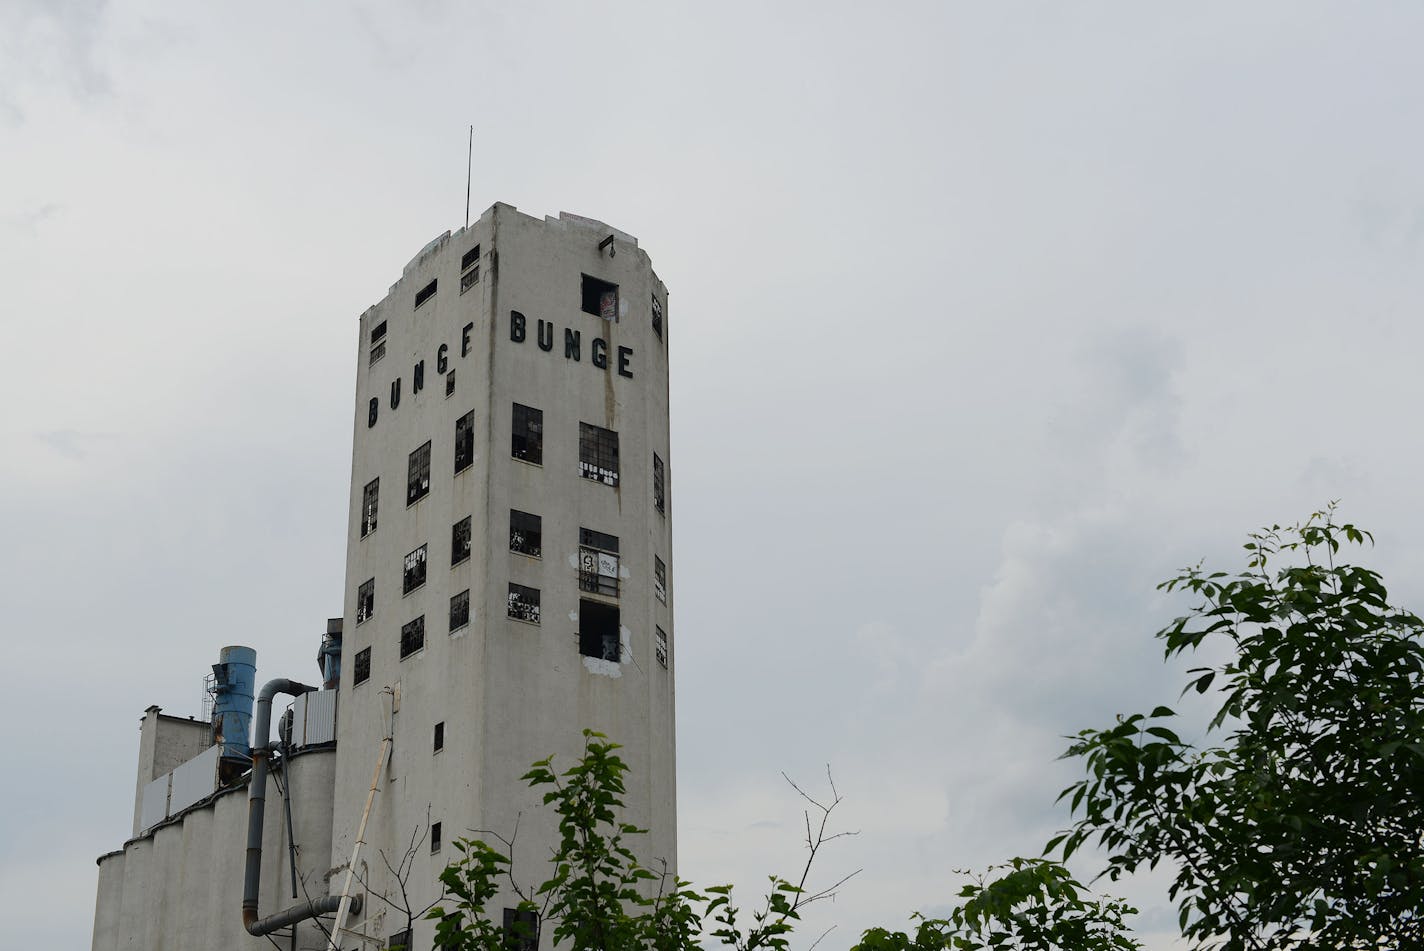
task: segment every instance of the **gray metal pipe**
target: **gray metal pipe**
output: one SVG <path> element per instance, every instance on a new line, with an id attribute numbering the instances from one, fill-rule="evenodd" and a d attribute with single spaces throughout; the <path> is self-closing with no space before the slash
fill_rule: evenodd
<path id="1" fill-rule="evenodd" d="M 262 846 L 266 792 L 271 746 L 269 738 L 272 700 L 279 693 L 296 697 L 316 689 L 291 680 L 280 678 L 268 682 L 262 689 L 256 701 L 252 753 L 253 768 L 249 786 L 249 817 L 242 908 L 243 922 L 248 933 L 257 936 L 266 935 L 280 928 L 336 911 L 340 903 L 340 896 L 329 896 L 296 905 L 266 918 L 258 919 L 258 898 L 260 887 Z M 351 896 L 353 910 L 359 911 L 359 896 Z"/>

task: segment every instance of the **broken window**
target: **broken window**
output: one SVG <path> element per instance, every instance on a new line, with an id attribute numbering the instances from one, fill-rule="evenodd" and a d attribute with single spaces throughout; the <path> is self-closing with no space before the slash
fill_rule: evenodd
<path id="1" fill-rule="evenodd" d="M 424 617 L 423 615 L 402 626 L 400 634 L 400 648 L 399 657 L 403 659 L 424 648 L 425 640 Z"/>
<path id="2" fill-rule="evenodd" d="M 666 604 L 667 599 L 666 580 L 666 570 L 665 565 L 661 558 L 655 556 L 654 563 L 654 577 L 655 593 L 659 600 Z"/>
<path id="3" fill-rule="evenodd" d="M 442 842 L 442 825 L 439 821 L 431 824 L 431 832 L 430 836 L 431 844 L 431 852 L 436 853 L 441 850 Z"/>
<path id="4" fill-rule="evenodd" d="M 509 586 L 507 613 L 510 618 L 535 624 L 540 624 L 540 589 L 528 587 L 511 582 Z"/>
<path id="5" fill-rule="evenodd" d="M 651 299 L 652 327 L 655 333 L 661 338 L 663 333 L 663 313 L 662 306 L 656 294 L 653 294 Z"/>
<path id="6" fill-rule="evenodd" d="M 355 654 L 353 665 L 353 686 L 358 685 L 368 680 L 370 676 L 371 647 L 366 647 Z"/>
<path id="7" fill-rule="evenodd" d="M 446 383 L 445 394 L 447 398 L 452 397 L 455 391 L 456 371 L 452 369 L 446 374 Z"/>
<path id="8" fill-rule="evenodd" d="M 668 639 L 666 634 L 661 627 L 655 627 L 656 635 L 655 647 L 656 659 L 665 670 L 668 666 Z"/>
<path id="9" fill-rule="evenodd" d="M 414 306 L 417 309 L 428 300 L 435 295 L 437 288 L 437 280 L 433 279 L 416 294 Z"/>
<path id="10" fill-rule="evenodd" d="M 379 477 L 365 485 L 363 492 L 361 537 L 365 537 L 376 530 L 378 501 Z"/>
<path id="11" fill-rule="evenodd" d="M 480 246 L 476 245 L 463 255 L 461 263 L 461 295 L 478 281 L 480 272 Z"/>
<path id="12" fill-rule="evenodd" d="M 449 631 L 452 633 L 465 627 L 469 622 L 469 599 L 470 593 L 468 589 L 450 598 Z"/>
<path id="13" fill-rule="evenodd" d="M 584 274 L 582 278 L 582 311 L 607 320 L 618 320 L 618 285 L 607 282 Z"/>
<path id="14" fill-rule="evenodd" d="M 617 598 L 619 591 L 619 544 L 618 537 L 580 527 L 579 572 L 579 585 L 581 590 Z"/>
<path id="15" fill-rule="evenodd" d="M 665 513 L 665 472 L 663 460 L 654 452 L 653 457 L 653 492 L 655 507 L 659 513 Z"/>
<path id="16" fill-rule="evenodd" d="M 423 585 L 426 581 L 427 559 L 427 545 L 423 545 L 405 556 L 403 574 L 403 595 L 407 594 Z"/>
<path id="17" fill-rule="evenodd" d="M 542 410 L 515 403 L 513 407 L 512 448 L 512 457 L 531 463 L 542 465 Z"/>
<path id="18" fill-rule="evenodd" d="M 472 516 L 467 516 L 452 526 L 451 559 L 452 567 L 470 558 L 471 548 Z"/>
<path id="19" fill-rule="evenodd" d="M 474 446 L 474 410 L 457 419 L 455 430 L 454 473 L 458 474 L 473 464 Z"/>
<path id="20" fill-rule="evenodd" d="M 539 916 L 537 911 L 520 911 L 506 907 L 503 911 L 503 927 L 505 935 L 505 951 L 538 951 L 539 943 Z"/>
<path id="21" fill-rule="evenodd" d="M 410 454 L 408 462 L 408 479 L 407 502 L 408 506 L 418 501 L 428 495 L 430 489 L 431 443 L 428 441 Z"/>
<path id="22" fill-rule="evenodd" d="M 619 463 L 618 454 L 618 433 L 614 431 L 580 421 L 579 441 L 580 465 L 579 471 L 582 477 L 613 486 L 618 486 Z"/>
<path id="23" fill-rule="evenodd" d="M 372 328 L 370 338 L 370 355 L 368 365 L 372 365 L 384 356 L 386 351 L 386 344 L 387 322 L 383 321 Z"/>
<path id="24" fill-rule="evenodd" d="M 615 662 L 620 661 L 619 607 L 585 599 L 581 599 L 579 614 L 579 650 L 582 655 Z"/>
<path id="25" fill-rule="evenodd" d="M 374 609 L 374 577 L 361 584 L 358 589 L 356 617 L 356 623 L 359 624 L 370 618 Z"/>
<path id="26" fill-rule="evenodd" d="M 444 744 L 444 729 L 445 725 L 442 720 L 434 725 L 433 734 L 433 752 L 439 752 L 443 750 Z"/>
<path id="27" fill-rule="evenodd" d="M 516 510 L 510 510 L 510 550 L 537 558 L 542 556 L 542 521 L 541 516 Z"/>
<path id="28" fill-rule="evenodd" d="M 387 942 L 387 947 L 388 951 L 412 951 L 412 933 L 410 928 L 399 932 L 393 933 Z"/>

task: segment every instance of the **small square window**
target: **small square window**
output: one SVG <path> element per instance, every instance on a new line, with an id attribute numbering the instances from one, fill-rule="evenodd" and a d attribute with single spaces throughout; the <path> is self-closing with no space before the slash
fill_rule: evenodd
<path id="1" fill-rule="evenodd" d="M 437 853 L 441 850 L 442 844 L 442 825 L 439 821 L 431 824 L 431 836 L 430 834 L 431 845 L 430 849 L 432 853 Z"/>
<path id="2" fill-rule="evenodd" d="M 367 647 L 356 653 L 353 663 L 353 686 L 366 682 L 370 678 L 371 648 Z"/>
<path id="3" fill-rule="evenodd" d="M 469 599 L 470 593 L 468 589 L 450 598 L 449 631 L 453 633 L 467 626 L 469 622 Z"/>
<path id="4" fill-rule="evenodd" d="M 509 587 L 507 613 L 509 618 L 535 624 L 540 624 L 540 589 L 528 587 L 510 582 Z"/>
<path id="5" fill-rule="evenodd" d="M 358 589 L 356 620 L 357 625 L 371 618 L 374 608 L 374 577 L 361 584 Z"/>
<path id="6" fill-rule="evenodd" d="M 666 567 L 663 561 L 660 557 L 655 556 L 654 561 L 654 576 L 655 594 L 659 600 L 665 604 L 667 600 Z"/>
<path id="7" fill-rule="evenodd" d="M 512 444 L 511 454 L 515 458 L 534 464 L 542 465 L 542 410 L 515 403 L 513 409 Z"/>
<path id="8" fill-rule="evenodd" d="M 505 951 L 538 951 L 539 943 L 539 917 L 536 911 L 520 911 L 506 907 L 503 911 L 503 928 L 505 935 Z"/>
<path id="9" fill-rule="evenodd" d="M 617 487 L 619 475 L 619 465 L 618 432 L 580 421 L 579 442 L 580 459 L 579 472 L 581 477 Z"/>
<path id="10" fill-rule="evenodd" d="M 665 514 L 665 473 L 663 460 L 654 452 L 653 457 L 653 492 L 655 508 L 660 513 Z"/>
<path id="11" fill-rule="evenodd" d="M 452 526 L 451 559 L 452 567 L 465 561 L 470 557 L 471 549 L 472 516 L 467 516 Z"/>
<path id="12" fill-rule="evenodd" d="M 542 521 L 541 516 L 514 510 L 510 510 L 510 550 L 536 558 L 540 558 L 542 551 Z"/>
<path id="13" fill-rule="evenodd" d="M 428 545 L 422 545 L 417 549 L 407 554 L 404 559 L 403 570 L 403 596 L 425 584 L 427 568 L 427 551 Z"/>
<path id="14" fill-rule="evenodd" d="M 655 333 L 661 338 L 663 334 L 663 314 L 662 305 L 656 294 L 653 294 L 651 299 L 652 327 Z"/>
<path id="15" fill-rule="evenodd" d="M 436 294 L 438 280 L 433 280 L 416 293 L 414 308 L 417 309 Z"/>
<path id="16" fill-rule="evenodd" d="M 361 525 L 361 538 L 365 537 L 376 530 L 377 524 L 378 495 L 379 487 L 379 478 L 375 478 L 364 487 L 363 494 Z"/>
<path id="17" fill-rule="evenodd" d="M 443 720 L 434 724 L 433 733 L 433 752 L 439 752 L 443 750 L 444 746 L 444 742 L 445 724 Z"/>
<path id="18" fill-rule="evenodd" d="M 605 320 L 617 321 L 618 317 L 618 285 L 607 282 L 584 274 L 582 278 L 581 305 L 583 312 L 601 317 Z"/>
<path id="19" fill-rule="evenodd" d="M 407 505 L 411 505 L 428 495 L 430 490 L 431 450 L 431 442 L 427 442 L 409 455 L 408 464 L 408 480 Z"/>
<path id="20" fill-rule="evenodd" d="M 617 537 L 581 527 L 578 562 L 579 574 L 579 586 L 581 590 L 610 597 L 617 597 L 619 593 L 619 545 Z"/>
<path id="21" fill-rule="evenodd" d="M 423 615 L 402 626 L 400 636 L 400 658 L 403 659 L 423 649 L 425 642 L 424 617 Z"/>
<path id="22" fill-rule="evenodd" d="M 470 411 L 456 421 L 455 438 L 454 472 L 458 474 L 473 465 L 474 445 L 474 411 Z"/>
<path id="23" fill-rule="evenodd" d="M 656 627 L 656 640 L 655 645 L 656 659 L 665 670 L 668 666 L 668 639 L 666 634 L 661 627 Z"/>
<path id="24" fill-rule="evenodd" d="M 615 662 L 619 662 L 621 654 L 620 617 L 619 607 L 581 598 L 579 612 L 579 650 L 582 655 Z"/>

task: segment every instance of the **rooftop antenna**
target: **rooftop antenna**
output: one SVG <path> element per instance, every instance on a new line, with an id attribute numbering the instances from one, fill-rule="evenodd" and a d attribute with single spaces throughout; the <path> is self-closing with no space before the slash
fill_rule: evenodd
<path id="1" fill-rule="evenodd" d="M 465 227 L 468 228 L 469 218 L 470 194 L 471 182 L 472 158 L 473 126 L 469 125 L 469 140 L 467 154 L 467 188 L 465 214 Z"/>

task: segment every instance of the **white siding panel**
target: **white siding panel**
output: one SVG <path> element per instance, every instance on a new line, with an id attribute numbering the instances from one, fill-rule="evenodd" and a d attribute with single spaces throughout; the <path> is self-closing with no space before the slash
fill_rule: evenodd
<path id="1" fill-rule="evenodd" d="M 165 819 L 168 813 L 171 773 L 167 773 L 147 784 L 144 788 L 140 813 L 140 831 L 147 830 Z"/>
<path id="2" fill-rule="evenodd" d="M 169 806 L 169 814 L 176 814 L 207 797 L 217 789 L 217 769 L 221 747 L 215 745 L 177 768 L 172 774 L 172 783 Z"/>

